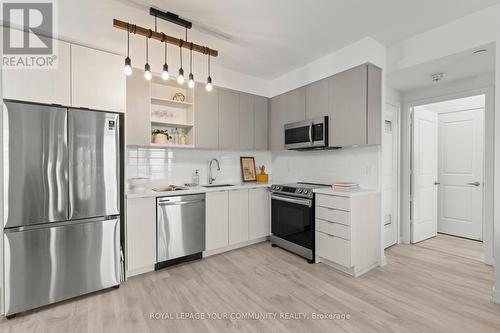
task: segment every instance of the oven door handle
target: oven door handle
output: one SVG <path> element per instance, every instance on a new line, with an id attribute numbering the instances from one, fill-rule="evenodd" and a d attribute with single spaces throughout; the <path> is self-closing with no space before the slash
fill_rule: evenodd
<path id="1" fill-rule="evenodd" d="M 309 208 L 312 207 L 312 202 L 311 200 L 303 199 L 298 199 L 281 196 L 273 194 L 271 195 L 271 199 L 287 202 L 294 203 L 301 205 L 303 205 L 309 207 Z"/>
<path id="2" fill-rule="evenodd" d="M 314 123 L 312 122 L 311 121 L 309 128 L 309 141 L 312 145 L 313 141 L 313 127 Z"/>

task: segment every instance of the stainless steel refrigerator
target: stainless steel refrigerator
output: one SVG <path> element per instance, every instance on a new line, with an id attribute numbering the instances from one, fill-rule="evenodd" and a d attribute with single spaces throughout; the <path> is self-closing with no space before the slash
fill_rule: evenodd
<path id="1" fill-rule="evenodd" d="M 10 315 L 91 292 L 120 285 L 120 161 L 119 118 L 117 114 L 9 101 L 3 101 L 3 135 L 4 157 L 3 165 L 4 207 L 4 307 L 6 315 Z"/>

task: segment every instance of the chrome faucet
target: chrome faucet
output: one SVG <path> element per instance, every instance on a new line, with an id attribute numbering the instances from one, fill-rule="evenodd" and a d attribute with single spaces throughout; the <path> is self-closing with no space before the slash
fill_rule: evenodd
<path id="1" fill-rule="evenodd" d="M 217 170 L 220 171 L 220 166 L 219 162 L 216 158 L 212 158 L 214 159 L 210 160 L 209 164 L 208 181 L 211 185 L 216 178 L 212 176 L 212 163 L 215 161 L 217 165 Z"/>

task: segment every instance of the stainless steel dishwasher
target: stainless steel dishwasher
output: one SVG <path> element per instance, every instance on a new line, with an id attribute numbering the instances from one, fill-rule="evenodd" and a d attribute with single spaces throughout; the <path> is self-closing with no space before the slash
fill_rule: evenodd
<path id="1" fill-rule="evenodd" d="M 168 197 L 157 198 L 157 262 L 154 269 L 159 269 L 179 263 L 202 258 L 202 253 L 205 249 L 205 194 L 195 194 L 193 195 L 187 195 Z"/>

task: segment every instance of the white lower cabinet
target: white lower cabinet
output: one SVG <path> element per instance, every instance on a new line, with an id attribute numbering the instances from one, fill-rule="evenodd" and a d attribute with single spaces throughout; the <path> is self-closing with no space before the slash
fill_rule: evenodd
<path id="1" fill-rule="evenodd" d="M 156 198 L 139 198 L 127 199 L 126 216 L 126 259 L 128 276 L 134 275 L 133 271 L 144 270 L 140 272 L 151 270 L 156 261 Z"/>
<path id="2" fill-rule="evenodd" d="M 228 220 L 229 224 L 228 233 L 228 237 L 229 245 L 231 245 L 247 241 L 249 240 L 249 190 L 232 190 L 228 192 Z"/>
<path id="3" fill-rule="evenodd" d="M 267 188 L 255 188 L 249 190 L 249 220 L 248 229 L 249 239 L 255 239 L 263 237 L 269 236 L 270 232 L 270 201 L 269 192 Z"/>
<path id="4" fill-rule="evenodd" d="M 210 254 L 218 253 L 241 246 L 249 245 L 254 241 L 258 241 L 270 235 L 269 220 L 269 193 L 267 188 L 252 188 L 250 189 L 241 189 L 211 192 L 206 192 L 206 251 Z"/>
<path id="5" fill-rule="evenodd" d="M 206 251 L 208 251 L 228 246 L 229 243 L 228 238 L 228 191 L 221 191 L 219 192 L 210 192 L 206 193 Z"/>
<path id="6" fill-rule="evenodd" d="M 316 194 L 315 220 L 316 252 L 316 261 L 321 261 L 327 264 L 331 264 L 335 268 L 354 276 L 358 276 L 379 265 L 380 261 L 381 247 L 378 203 L 378 194 L 374 192 L 368 192 L 364 194 L 360 194 L 350 197 L 346 192 L 346 196 L 334 195 Z"/>

